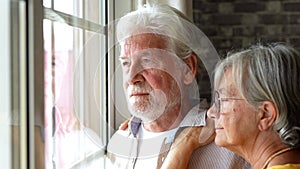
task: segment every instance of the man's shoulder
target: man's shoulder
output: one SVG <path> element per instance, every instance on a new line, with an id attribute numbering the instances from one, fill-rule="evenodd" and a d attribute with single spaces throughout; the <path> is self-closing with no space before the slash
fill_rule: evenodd
<path id="1" fill-rule="evenodd" d="M 131 133 L 129 129 L 128 128 L 124 130 L 117 130 L 112 136 L 109 141 L 108 145 L 112 144 L 116 142 L 119 142 L 119 144 L 126 139 L 132 139 Z"/>
<path id="2" fill-rule="evenodd" d="M 180 127 L 198 126 L 205 126 L 206 122 L 205 121 L 206 113 L 206 109 L 201 109 L 199 105 L 201 104 L 199 104 L 195 106 L 190 110 L 189 111 L 180 124 Z"/>
<path id="3" fill-rule="evenodd" d="M 132 143 L 133 139 L 132 135 L 128 129 L 124 130 L 117 130 L 110 139 L 108 143 L 107 148 L 108 153 L 114 154 L 118 156 L 124 157 L 128 156 L 130 149 L 131 148 L 129 148 Z"/>
<path id="4" fill-rule="evenodd" d="M 128 137 L 132 134 L 131 133 L 129 129 L 129 128 L 124 129 L 126 130 L 118 130 L 114 133 L 112 137 L 119 135 L 119 136 Z"/>

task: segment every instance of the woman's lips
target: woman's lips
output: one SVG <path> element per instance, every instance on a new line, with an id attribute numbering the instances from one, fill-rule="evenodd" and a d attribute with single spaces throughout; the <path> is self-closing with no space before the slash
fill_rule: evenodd
<path id="1" fill-rule="evenodd" d="M 219 127 L 215 127 L 215 130 L 218 131 L 223 130 L 225 128 Z"/>

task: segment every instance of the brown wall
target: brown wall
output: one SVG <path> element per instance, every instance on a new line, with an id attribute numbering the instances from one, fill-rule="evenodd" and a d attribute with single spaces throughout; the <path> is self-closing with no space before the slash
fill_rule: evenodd
<path id="1" fill-rule="evenodd" d="M 220 55 L 222 57 L 226 56 L 227 52 L 245 47 L 258 42 L 286 42 L 294 46 L 300 51 L 300 0 L 193 0 L 193 19 L 196 25 L 206 34 L 213 44 Z M 205 74 L 201 81 L 200 97 L 205 98 L 210 98 L 211 94 L 211 90 L 208 76 Z"/>
<path id="2" fill-rule="evenodd" d="M 220 0 L 193 0 L 193 18 L 195 23 L 210 39 L 221 56 L 224 56 L 230 50 L 248 46 L 251 44 L 259 42 L 276 42 L 274 41 L 288 42 L 300 50 L 300 0 Z"/>

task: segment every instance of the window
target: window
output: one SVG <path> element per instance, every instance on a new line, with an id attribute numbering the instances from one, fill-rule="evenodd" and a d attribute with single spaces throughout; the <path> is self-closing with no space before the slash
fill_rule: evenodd
<path id="1" fill-rule="evenodd" d="M 126 117 L 120 118 L 116 112 L 114 98 L 119 97 L 115 92 L 115 83 L 119 86 L 119 81 L 114 82 L 115 66 L 119 63 L 115 62 L 114 48 L 115 44 L 113 33 L 106 30 L 108 23 L 133 9 L 134 0 L 116 0 L 112 1 L 100 0 L 45 0 L 41 1 L 35 0 L 4 0 L 1 4 L 1 23 L 6 23 L 1 29 L 1 50 L 4 56 L 1 62 L 1 112 L 5 115 L 0 117 L 0 131 L 5 137 L 1 140 L 3 153 L 0 159 L 5 159 L 4 168 L 22 169 L 33 168 L 43 169 L 64 168 L 105 168 L 105 150 L 109 137 L 113 134 L 114 130 Z"/>
<path id="2" fill-rule="evenodd" d="M 44 109 L 45 113 L 45 163 L 48 168 L 89 168 L 93 166 L 104 167 L 104 159 L 102 158 L 107 140 L 107 95 L 106 91 L 107 81 L 107 36 L 105 28 L 106 10 L 105 2 L 96 0 L 85 1 L 81 0 L 46 0 L 43 2 L 44 8 L 43 33 L 44 45 L 44 67 L 45 105 Z"/>
<path id="3" fill-rule="evenodd" d="M 1 164 L 1 168 L 11 168 L 11 141 L 11 131 L 9 127 L 11 107 L 11 101 L 10 88 L 11 84 L 10 77 L 11 71 L 10 53 L 9 48 L 10 50 L 10 46 L 9 33 L 10 35 L 9 18 L 10 14 L 9 13 L 9 0 L 1 1 L 0 9 L 1 13 L 0 22 L 3 24 L 0 28 L 0 38 L 1 36 L 0 45 L 1 56 L 0 69 L 0 91 L 1 95 L 0 100 L 0 105 L 1 103 L 0 110 L 1 115 L 0 118 L 0 130 L 1 136 L 0 143 L 1 155 L 0 153 Z"/>

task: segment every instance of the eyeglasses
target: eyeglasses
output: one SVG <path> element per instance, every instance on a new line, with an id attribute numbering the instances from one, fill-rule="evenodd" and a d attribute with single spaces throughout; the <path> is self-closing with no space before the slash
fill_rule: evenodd
<path id="1" fill-rule="evenodd" d="M 237 100 L 243 100 L 245 99 L 239 98 L 228 97 L 220 98 L 219 92 L 217 91 L 215 91 L 214 94 L 214 103 L 216 110 L 217 113 L 220 113 L 221 101 Z"/>

